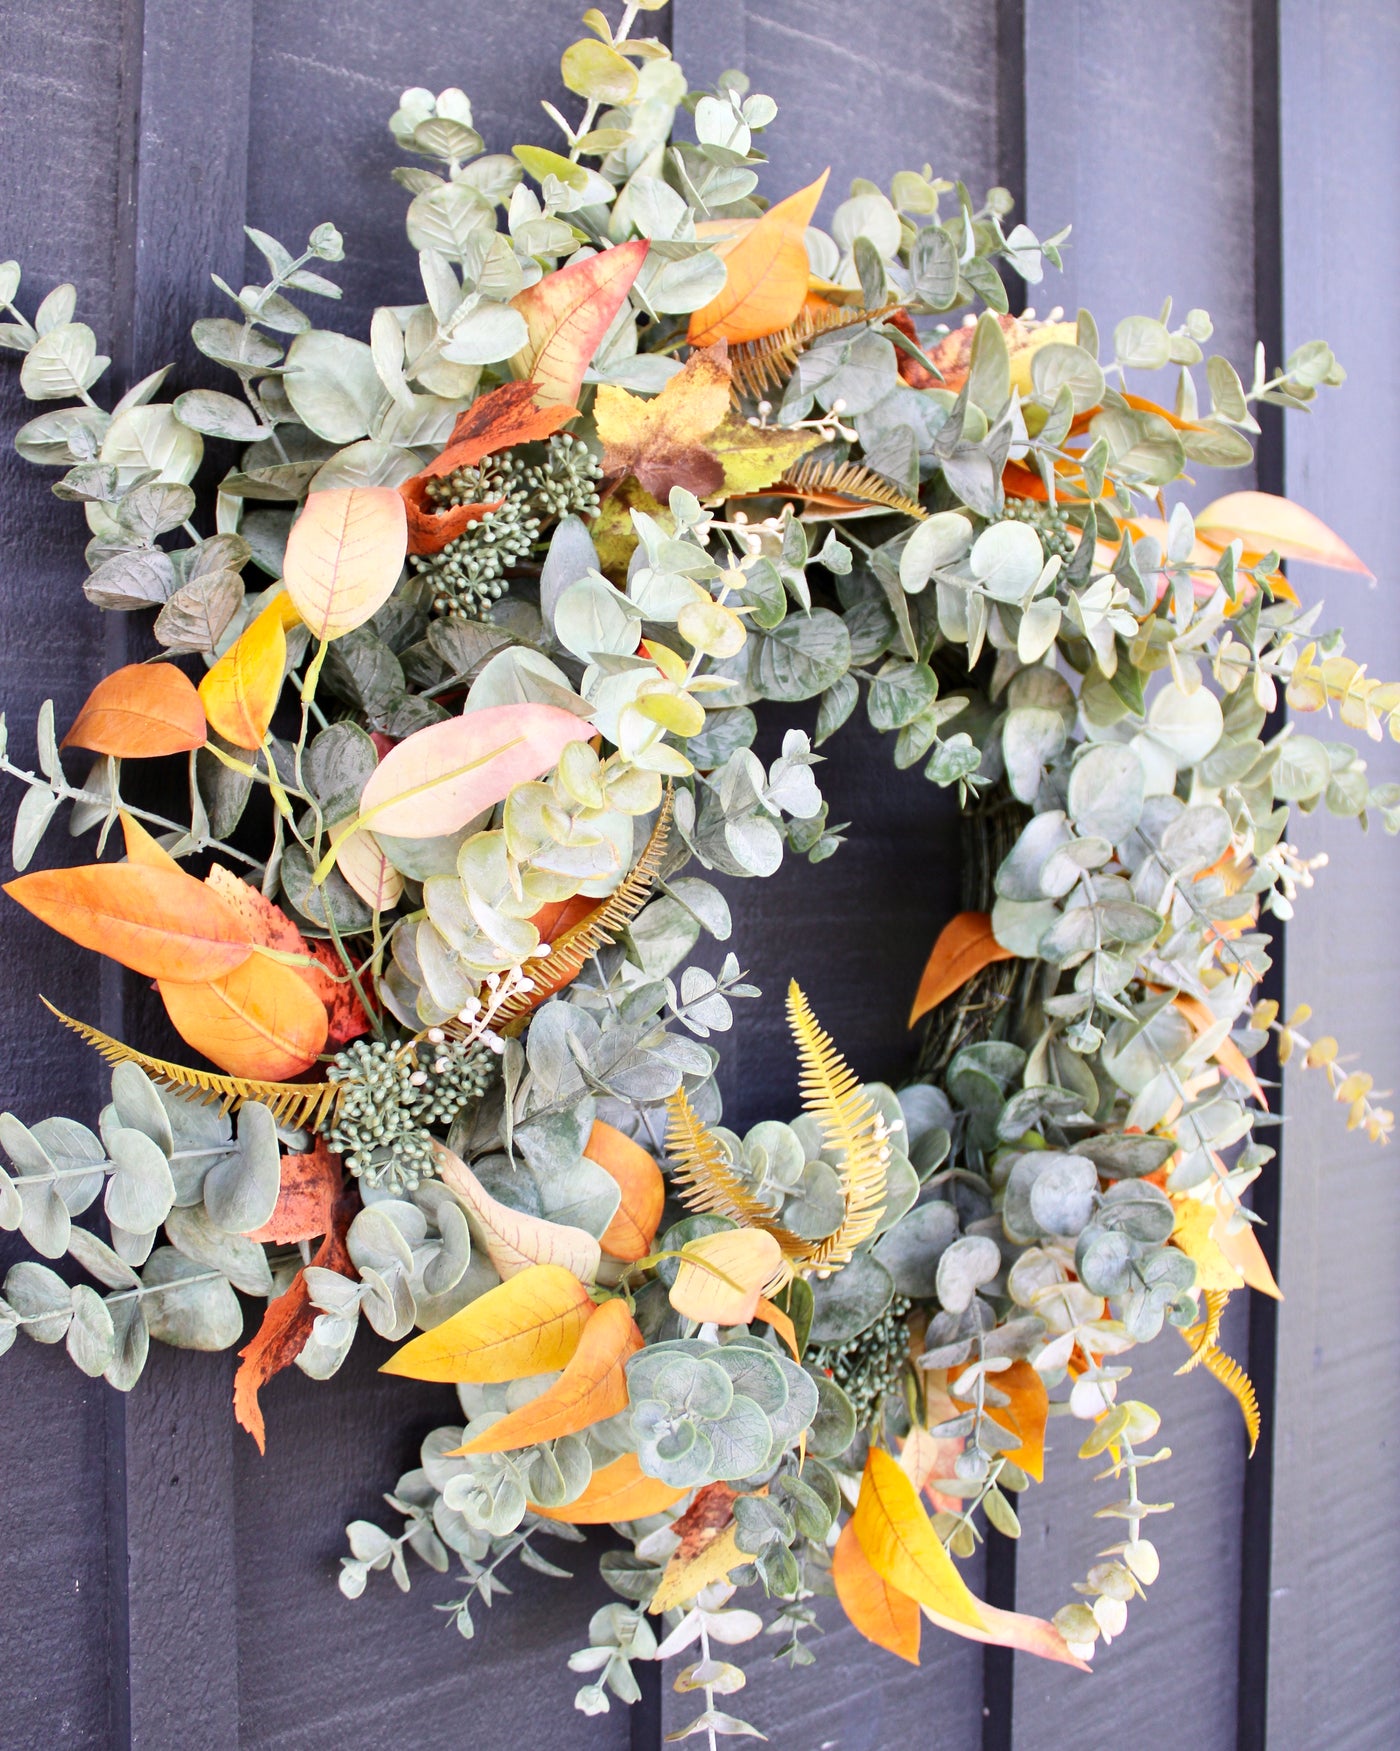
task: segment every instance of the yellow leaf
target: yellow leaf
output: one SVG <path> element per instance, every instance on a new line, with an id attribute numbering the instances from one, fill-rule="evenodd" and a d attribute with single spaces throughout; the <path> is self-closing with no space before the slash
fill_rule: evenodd
<path id="1" fill-rule="evenodd" d="M 261 611 L 204 677 L 198 690 L 209 725 L 235 747 L 248 750 L 258 749 L 265 737 L 282 688 L 286 658 L 286 646 L 281 593 Z"/>
<path id="2" fill-rule="evenodd" d="M 1171 1237 L 1174 1244 L 1194 1261 L 1196 1268 L 1196 1287 L 1208 1291 L 1233 1291 L 1243 1286 L 1243 1275 L 1227 1258 L 1212 1233 L 1219 1214 L 1213 1202 L 1203 1202 L 1188 1196 L 1173 1200 L 1175 1207 L 1175 1221 Z"/>
<path id="3" fill-rule="evenodd" d="M 591 101 L 613 106 L 627 104 L 637 91 L 637 70 L 615 49 L 606 43 L 591 39 L 581 39 L 568 47 L 561 58 L 561 75 L 566 88 Z"/>
<path id="4" fill-rule="evenodd" d="M 1242 539 L 1246 561 L 1254 561 L 1273 550 L 1284 559 L 1296 559 L 1369 577 L 1375 576 L 1347 544 L 1315 515 L 1285 497 L 1257 491 L 1244 491 L 1225 495 L 1195 515 L 1196 534 L 1213 548 L 1223 550 L 1234 538 Z"/>
<path id="5" fill-rule="evenodd" d="M 782 1250 L 774 1236 L 757 1229 L 734 1229 L 703 1236 L 683 1245 L 676 1281 L 670 1289 L 671 1306 L 689 1319 L 726 1325 L 746 1324 L 755 1318 L 758 1302 L 765 1288 L 783 1268 Z"/>
<path id="6" fill-rule="evenodd" d="M 865 1555 L 877 1574 L 893 1587 L 959 1623 L 979 1630 L 986 1627 L 979 1608 L 938 1538 L 922 1506 L 912 1481 L 889 1454 L 872 1446 L 868 1456 L 857 1505 L 851 1523 Z"/>
<path id="7" fill-rule="evenodd" d="M 677 1551 L 671 1558 L 648 1608 L 649 1613 L 658 1614 L 665 1610 L 689 1605 L 707 1584 L 727 1579 L 730 1571 L 753 1560 L 737 1547 L 737 1527 L 731 1522 L 724 1530 L 719 1532 L 698 1551 L 685 1561 Z"/>
<path id="8" fill-rule="evenodd" d="M 836 1543 L 831 1562 L 831 1576 L 838 1599 L 851 1623 L 868 1640 L 914 1665 L 918 1665 L 921 1634 L 920 1608 L 916 1600 L 894 1588 L 874 1569 L 860 1544 L 853 1521 L 848 1521 Z"/>
<path id="9" fill-rule="evenodd" d="M 760 338 L 790 325 L 800 313 L 807 295 L 810 272 L 804 237 L 830 173 L 824 171 L 816 181 L 777 204 L 729 243 L 716 246 L 727 267 L 725 288 L 690 318 L 688 337 L 692 345 L 707 346 L 719 341 L 742 342 Z"/>
<path id="10" fill-rule="evenodd" d="M 585 1327 L 596 1312 L 593 1301 L 579 1279 L 560 1265 L 545 1264 L 527 1268 L 485 1293 L 438 1326 L 408 1341 L 380 1370 L 418 1380 L 458 1383 L 499 1384 L 561 1368 L 574 1356 Z"/>
<path id="11" fill-rule="evenodd" d="M 774 427 L 753 427 L 731 412 L 709 437 L 708 447 L 723 469 L 722 491 L 726 497 L 759 493 L 781 480 L 802 457 L 822 441 L 818 432 L 789 431 Z"/>
<path id="12" fill-rule="evenodd" d="M 598 1241 L 586 1231 L 516 1211 L 490 1197 L 469 1167 L 440 1143 L 435 1148 L 440 1176 L 467 1206 L 474 1237 L 484 1247 L 501 1278 L 510 1278 L 535 1265 L 561 1265 L 584 1283 L 594 1282 L 602 1256 Z"/>
<path id="13" fill-rule="evenodd" d="M 629 1452 L 594 1472 L 590 1484 L 581 1496 L 559 1508 L 548 1508 L 531 1502 L 530 1510 L 543 1518 L 575 1524 L 603 1524 L 635 1521 L 663 1512 L 679 1501 L 688 1492 L 668 1485 L 642 1472 L 637 1454 Z"/>
<path id="14" fill-rule="evenodd" d="M 600 385 L 595 399 L 594 412 L 598 435 L 604 445 L 602 465 L 605 479 L 634 478 L 647 493 L 664 505 L 673 486 L 679 485 L 703 500 L 722 490 L 725 467 L 710 451 L 707 440 L 726 417 L 730 401 L 730 373 L 723 348 L 696 349 L 683 369 L 670 379 L 659 394 L 648 401 L 612 385 Z"/>
<path id="15" fill-rule="evenodd" d="M 993 933 L 990 915 L 978 912 L 958 914 L 940 933 L 923 973 L 910 1015 L 909 1024 L 912 1028 L 921 1018 L 963 986 L 978 972 L 990 964 L 1015 957 L 1002 946 Z"/>
<path id="16" fill-rule="evenodd" d="M 536 1398 L 507 1415 L 461 1447 L 451 1451 L 451 1456 L 508 1451 L 574 1434 L 626 1409 L 628 1401 L 625 1361 L 643 1347 L 644 1340 L 622 1298 L 604 1302 L 585 1325 L 574 1354 L 565 1365 L 561 1377 Z"/>
<path id="17" fill-rule="evenodd" d="M 402 896 L 404 879 L 384 855 L 372 833 L 366 830 L 345 831 L 349 822 L 341 822 L 330 829 L 330 836 L 336 847 L 335 860 L 337 868 L 354 892 L 375 912 L 391 910 Z"/>
<path id="18" fill-rule="evenodd" d="M 407 548 L 407 515 L 404 500 L 395 488 L 361 487 L 313 492 L 289 534 L 284 563 L 284 583 L 288 597 L 316 638 L 335 639 L 363 624 L 388 600 L 402 572 Z"/>

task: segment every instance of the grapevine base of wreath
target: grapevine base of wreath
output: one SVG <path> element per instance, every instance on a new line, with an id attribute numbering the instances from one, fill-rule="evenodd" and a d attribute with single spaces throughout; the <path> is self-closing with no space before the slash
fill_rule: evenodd
<path id="1" fill-rule="evenodd" d="M 114 1067 L 100 1122 L 0 1116 L 0 1219 L 38 1254 L 5 1276 L 0 1348 L 22 1331 L 123 1392 L 136 1386 L 151 1342 L 240 1351 L 234 1414 L 262 1447 L 261 1387 L 288 1365 L 330 1382 L 364 1326 L 397 1343 L 389 1374 L 455 1384 L 462 1408 L 391 1493 L 395 1528 L 352 1523 L 340 1588 L 354 1599 L 377 1571 L 461 1567 L 460 1630 L 509 1555 L 555 1573 L 540 1543 L 610 1523 L 627 1544 L 601 1561 L 615 1594 L 572 1661 L 586 1713 L 639 1694 L 631 1663 L 696 1649 L 678 1684 L 704 1693 L 697 1734 L 753 1732 L 719 1705 L 745 1678 L 715 1651 L 777 1628 L 785 1657 L 806 1664 L 814 1596 L 832 1591 L 865 1637 L 913 1662 L 926 1625 L 1082 1666 L 1158 1573 L 1145 1494 L 1161 1419 L 1127 1388 L 1133 1347 L 1162 1341 L 1237 1397 L 1252 1445 L 1260 1424 L 1251 1384 L 1217 1342 L 1231 1292 L 1277 1293 L 1244 1196 L 1268 1161 L 1269 1099 L 1252 1062 L 1269 1041 L 1323 1070 L 1352 1125 L 1389 1134 L 1368 1078 L 1259 999 L 1270 913 L 1285 919 L 1312 872 L 1285 839 L 1290 805 L 1400 822 L 1400 800 L 1347 744 L 1271 728 L 1280 701 L 1376 737 L 1396 726 L 1400 687 L 1370 680 L 1284 580 L 1282 560 L 1365 569 L 1314 515 L 1278 497 L 1233 491 L 1193 516 L 1172 490 L 1189 472 L 1247 464 L 1259 404 L 1302 408 L 1343 373 L 1321 341 L 1245 381 L 1207 345 L 1206 313 L 1129 318 L 1104 342 L 1090 314 L 1011 317 L 997 263 L 1037 282 L 1059 247 L 927 169 L 854 185 L 823 231 L 812 224 L 826 178 L 770 204 L 754 142 L 777 108 L 735 76 L 699 95 L 636 18 L 665 0 L 631 0 L 615 35 L 596 10 L 562 70 L 585 107 L 552 148 L 487 154 L 463 92 L 410 90 L 392 119 L 424 301 L 376 309 L 367 342 L 312 324 L 342 242 L 323 224 L 300 253 L 250 230 L 269 272 L 193 331 L 237 393 L 193 387 L 164 402 L 159 370 L 105 408 L 94 395 L 107 365 L 63 286 L 25 316 L 14 263 L 0 268 L 23 391 L 46 405 L 15 441 L 87 519 L 90 603 L 132 617 L 131 660 L 98 684 L 61 741 L 45 707 L 32 768 L 0 755 L 22 786 L 13 861 L 24 872 L 56 819 L 95 843 L 90 862 L 18 873 L 6 892 L 47 926 L 153 981 L 187 1057 L 173 1062 L 63 1015 Z M 732 951 L 714 972 L 691 955 L 732 935 L 718 876 L 763 879 L 788 858 L 840 855 L 815 772 L 861 704 L 873 727 L 964 805 L 966 908 L 938 937 L 912 1009 L 922 1043 L 906 1087 L 858 1080 L 794 983 L 787 996 L 803 1109 L 737 1134 L 722 1124 L 715 1043 L 754 996 Z M 960 1566 L 985 1538 L 1018 1536 L 1017 1497 L 1041 1479 L 1050 1418 L 1110 1487 L 1086 1511 L 1086 1571 L 1048 1619 L 997 1610 L 971 1593 Z M 770 765 L 753 754 L 756 714 L 817 698 L 816 736 L 789 726 Z M 207 435 L 244 447 L 207 502 L 193 490 Z M 239 1295 L 266 1303 L 248 1342 Z M 132 761 L 169 777 L 129 788 Z M 683 103 L 697 139 L 671 137 Z M 1088 1516 L 1117 1522 L 1099 1549 Z"/>

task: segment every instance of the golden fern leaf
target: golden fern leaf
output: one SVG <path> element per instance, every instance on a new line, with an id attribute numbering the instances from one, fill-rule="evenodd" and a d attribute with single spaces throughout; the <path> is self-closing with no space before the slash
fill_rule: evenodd
<path id="1" fill-rule="evenodd" d="M 1192 1371 L 1200 1364 L 1206 1351 L 1216 1344 L 1224 1312 L 1229 1299 L 1229 1290 L 1208 1290 L 1204 1291 L 1206 1311 L 1205 1319 L 1182 1331 L 1182 1336 L 1191 1347 L 1192 1353 L 1186 1362 L 1174 1372 L 1179 1376 Z"/>
<path id="2" fill-rule="evenodd" d="M 839 1154 L 846 1212 L 838 1230 L 809 1250 L 807 1263 L 819 1269 L 835 1268 L 848 1262 L 854 1250 L 873 1234 L 885 1202 L 890 1146 L 879 1112 L 816 1019 L 801 988 L 793 980 L 788 991 L 788 1021 L 799 1055 L 799 1085 L 805 1109 L 817 1118 L 827 1150 Z"/>
<path id="3" fill-rule="evenodd" d="M 694 1212 L 720 1215 L 744 1227 L 760 1229 L 776 1238 L 788 1264 L 805 1262 L 811 1245 L 777 1222 L 754 1197 L 732 1167 L 718 1141 L 695 1112 L 682 1086 L 668 1100 L 667 1154 L 676 1165 L 672 1182 L 685 1206 Z"/>
<path id="4" fill-rule="evenodd" d="M 280 1124 L 295 1128 L 321 1128 L 341 1097 L 341 1086 L 333 1083 L 290 1083 L 259 1080 L 194 1069 L 144 1054 L 95 1028 L 69 1017 L 41 996 L 41 1001 L 59 1020 L 97 1050 L 110 1065 L 133 1061 L 156 1083 L 218 1106 L 223 1114 L 247 1100 L 267 1104 Z"/>
<path id="5" fill-rule="evenodd" d="M 771 495 L 786 495 L 817 500 L 834 498 L 849 501 L 850 510 L 873 506 L 887 507 L 922 521 L 929 514 L 919 502 L 867 467 L 851 462 L 838 463 L 807 458 L 803 460 L 781 481 L 766 491 Z"/>
<path id="6" fill-rule="evenodd" d="M 817 335 L 852 326 L 883 320 L 902 307 L 898 300 L 874 310 L 836 305 L 804 306 L 792 324 L 769 335 L 730 345 L 728 358 L 734 390 L 756 400 L 783 387 L 796 362 L 798 355 Z"/>
<path id="7" fill-rule="evenodd" d="M 1229 1391 L 1239 1404 L 1249 1436 L 1251 1458 L 1256 1449 L 1261 1427 L 1261 1419 L 1255 1391 L 1247 1373 L 1239 1363 L 1213 1344 L 1205 1347 L 1200 1357 L 1201 1363 L 1212 1376 Z"/>

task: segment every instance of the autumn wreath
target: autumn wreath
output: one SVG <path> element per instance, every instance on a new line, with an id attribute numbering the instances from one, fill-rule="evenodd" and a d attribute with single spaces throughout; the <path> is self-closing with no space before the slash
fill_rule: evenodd
<path id="1" fill-rule="evenodd" d="M 1125 1391 L 1128 1351 L 1163 1331 L 1258 1418 L 1250 1383 L 1217 1343 L 1225 1297 L 1244 1285 L 1276 1293 L 1244 1195 L 1271 1158 L 1255 1058 L 1271 1035 L 1326 1074 L 1353 1125 L 1389 1132 L 1367 1079 L 1256 996 L 1269 959 L 1263 914 L 1286 917 L 1311 871 L 1286 840 L 1289 805 L 1400 822 L 1400 792 L 1371 788 L 1354 749 L 1277 727 L 1280 700 L 1379 737 L 1400 689 L 1369 680 L 1284 581 L 1282 559 L 1364 569 L 1314 515 L 1268 494 L 1234 491 L 1193 516 L 1172 489 L 1191 469 L 1247 465 L 1258 404 L 1300 408 L 1343 374 L 1321 341 L 1245 381 L 1214 355 L 1205 312 L 1126 319 L 1104 343 L 1090 314 L 1011 317 L 1002 274 L 1036 284 L 1059 247 L 926 169 L 854 185 L 823 231 L 812 224 L 825 179 L 766 206 L 753 142 L 777 109 L 736 74 L 694 94 L 663 45 L 630 32 L 665 0 L 630 0 L 615 36 L 595 9 L 562 72 L 587 109 L 561 146 L 487 155 L 463 92 L 407 91 L 392 119 L 424 299 L 376 310 L 367 342 L 313 324 L 302 301 L 332 298 L 341 237 L 324 224 L 299 254 L 250 229 L 268 271 L 193 332 L 241 393 L 193 387 L 166 402 L 159 370 L 104 409 L 91 393 L 107 368 L 65 285 L 24 316 L 15 264 L 0 268 L 23 390 L 49 407 L 15 441 L 86 515 L 89 601 L 131 615 L 146 655 L 100 682 L 60 742 L 46 706 L 33 771 L 0 754 L 22 785 L 13 860 L 24 871 L 60 810 L 96 860 L 18 875 L 6 892 L 46 924 L 153 981 L 190 1063 L 60 1016 L 114 1065 L 100 1124 L 0 1116 L 0 1220 L 51 1262 L 13 1265 L 0 1302 L 0 1347 L 21 1330 L 127 1391 L 156 1341 L 241 1352 L 234 1413 L 262 1446 L 261 1387 L 286 1365 L 331 1378 L 364 1325 L 396 1344 L 389 1373 L 457 1385 L 462 1421 L 433 1432 L 390 1498 L 402 1525 L 351 1524 L 340 1586 L 353 1599 L 375 1570 L 463 1566 L 462 1633 L 508 1554 L 552 1571 L 539 1541 L 611 1522 L 628 1542 L 600 1559 L 615 1594 L 573 1660 L 585 1712 L 638 1694 L 631 1663 L 699 1646 L 678 1682 L 704 1695 L 696 1733 L 749 1732 L 719 1704 L 744 1678 L 713 1650 L 759 1633 L 763 1615 L 727 1602 L 747 1585 L 797 1663 L 824 1591 L 880 1646 L 917 1661 L 922 1622 L 1081 1665 L 1158 1571 L 1140 1488 L 1160 1417 Z M 689 957 L 732 931 L 720 885 L 839 852 L 814 767 L 861 701 L 871 723 L 965 807 L 968 909 L 938 937 L 910 1019 L 924 1028 L 916 1075 L 902 1088 L 858 1081 L 794 984 L 786 995 L 804 1110 L 738 1134 L 723 1127 L 714 1042 L 753 991 L 731 952 L 714 968 Z M 1051 1622 L 997 1610 L 971 1594 L 958 1567 L 987 1533 L 1017 1536 L 1016 1495 L 1040 1478 L 1049 1416 L 1079 1424 L 1079 1450 L 1119 1481 L 1116 1536 Z M 769 764 L 754 755 L 755 711 L 816 698 L 815 736 L 790 726 Z M 240 450 L 200 501 L 205 437 Z M 1165 369 L 1176 378 L 1170 407 L 1128 385 Z M 249 1342 L 239 1295 L 266 1302 Z"/>

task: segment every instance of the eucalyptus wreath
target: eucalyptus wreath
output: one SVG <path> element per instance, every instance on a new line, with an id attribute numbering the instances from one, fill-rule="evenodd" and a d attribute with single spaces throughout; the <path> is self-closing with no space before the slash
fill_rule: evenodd
<path id="1" fill-rule="evenodd" d="M 1286 919 L 1316 866 L 1286 840 L 1290 805 L 1400 826 L 1400 789 L 1371 786 L 1356 748 L 1279 722 L 1282 701 L 1376 738 L 1396 728 L 1400 687 L 1371 680 L 1284 579 L 1284 559 L 1365 570 L 1316 516 L 1270 494 L 1232 491 L 1193 515 L 1177 489 L 1201 469 L 1246 467 L 1261 404 L 1302 410 L 1344 374 L 1322 341 L 1239 376 L 1200 310 L 1127 318 L 1104 340 L 1089 312 L 1010 315 L 1007 283 L 1038 284 L 1065 242 L 1009 223 L 1011 200 L 914 170 L 852 186 L 824 231 L 811 223 L 826 179 L 767 205 L 758 142 L 778 108 L 735 73 L 695 93 L 663 45 L 632 30 L 665 0 L 629 0 L 615 32 L 596 8 L 561 71 L 585 107 L 558 144 L 488 154 L 463 91 L 408 90 L 391 119 L 423 301 L 376 309 L 367 342 L 313 322 L 344 247 L 327 223 L 298 251 L 249 228 L 267 272 L 192 331 L 232 388 L 166 393 L 159 369 L 105 408 L 94 394 L 108 366 L 65 284 L 23 315 L 16 264 L 0 266 L 1 335 L 39 412 L 14 441 L 86 518 L 89 602 L 131 617 L 132 661 L 100 681 L 59 745 L 51 705 L 39 713 L 33 770 L 0 750 L 21 797 L 12 860 L 24 872 L 56 821 L 96 843 L 92 863 L 19 873 L 6 892 L 52 928 L 153 980 L 193 1066 L 60 1015 L 114 1067 L 100 1123 L 0 1116 L 0 1220 L 36 1252 L 4 1277 L 0 1349 L 22 1331 L 123 1392 L 138 1383 L 150 1342 L 240 1351 L 234 1412 L 262 1447 L 260 1389 L 285 1366 L 330 1379 L 365 1326 L 396 1345 L 388 1373 L 455 1384 L 461 1409 L 387 1496 L 396 1529 L 352 1522 L 340 1589 L 459 1563 L 467 1590 L 448 1610 L 466 1637 L 508 1557 L 562 1575 L 539 1544 L 611 1523 L 626 1541 L 600 1558 L 614 1594 L 572 1660 L 585 1713 L 639 1694 L 631 1663 L 699 1648 L 676 1683 L 704 1694 L 695 1734 L 754 1733 L 721 1705 L 745 1680 L 714 1648 L 776 1633 L 781 1658 L 808 1664 L 816 1596 L 833 1591 L 863 1635 L 916 1662 L 923 1622 L 1082 1666 L 1158 1573 L 1142 1473 L 1160 1459 L 1158 1411 L 1127 1394 L 1130 1350 L 1163 1337 L 1235 1395 L 1256 1439 L 1253 1389 L 1217 1340 L 1229 1293 L 1275 1289 L 1245 1194 L 1271 1160 L 1267 1092 L 1252 1062 L 1270 1041 L 1321 1069 L 1352 1125 L 1389 1135 L 1369 1078 L 1258 994 L 1270 960 L 1264 914 Z M 857 710 L 963 807 L 966 910 L 937 938 L 912 1012 L 922 1043 L 906 1085 L 858 1081 L 795 983 L 786 995 L 804 1110 L 738 1133 L 723 1124 L 715 1042 L 752 998 L 732 938 L 723 884 L 839 852 L 816 770 Z M 987 1535 L 1018 1536 L 1017 1496 L 1040 1477 L 1052 1417 L 1120 1489 L 1095 1509 L 1119 1528 L 1050 1621 L 996 1609 L 971 1594 L 958 1567 Z M 775 761 L 755 755 L 756 707 L 816 701 L 815 735 L 788 726 Z M 247 1343 L 241 1295 L 265 1303 Z"/>

